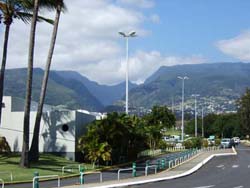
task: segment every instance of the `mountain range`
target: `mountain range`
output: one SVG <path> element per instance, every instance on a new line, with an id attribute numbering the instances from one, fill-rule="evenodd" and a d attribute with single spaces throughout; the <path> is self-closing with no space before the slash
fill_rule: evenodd
<path id="1" fill-rule="evenodd" d="M 112 86 L 98 84 L 97 82 L 91 81 L 77 72 L 73 71 L 51 71 L 49 77 L 48 86 L 45 101 L 45 103 L 53 106 L 62 105 L 67 108 L 72 109 L 85 109 L 93 111 L 102 111 L 105 106 L 111 105 L 118 100 L 120 100 L 123 98 L 125 91 L 125 82 Z M 6 70 L 5 79 L 4 95 L 17 97 L 21 98 L 25 98 L 25 94 L 27 69 L 23 68 L 18 69 L 10 69 Z M 41 68 L 34 68 L 33 72 L 32 101 L 38 101 L 40 93 L 41 85 L 44 72 Z M 133 88 L 138 85 L 129 82 L 129 88 Z"/>
<path id="2" fill-rule="evenodd" d="M 176 102 L 180 102 L 182 87 L 182 81 L 177 78 L 179 76 L 188 76 L 189 80 L 185 80 L 185 99 L 190 99 L 192 94 L 201 94 L 199 95 L 206 98 L 217 97 L 223 98 L 226 100 L 235 100 L 244 92 L 246 87 L 250 87 L 250 64 L 244 63 L 210 63 L 206 64 L 184 65 L 170 66 L 164 66 L 160 68 L 143 83 L 145 84 L 137 85 L 129 82 L 129 102 L 130 106 L 151 108 L 155 104 L 166 105 L 170 105 L 173 98 Z M 51 71 L 50 73 L 47 93 L 45 103 L 51 105 L 63 105 L 68 108 L 73 109 L 77 109 L 81 108 L 93 111 L 102 111 L 105 107 L 113 104 L 120 100 L 124 100 L 125 86 L 125 82 L 112 86 L 102 85 L 90 80 L 86 77 L 74 71 Z M 26 73 L 26 69 L 22 68 L 20 69 L 10 69 L 6 70 L 4 95 L 9 95 L 21 98 L 25 97 Z M 34 72 L 32 100 L 38 101 L 40 93 L 40 89 L 43 75 L 43 70 L 35 67 Z"/>
<path id="3" fill-rule="evenodd" d="M 146 80 L 144 84 L 139 86 L 135 88 L 130 91 L 130 99 L 131 105 L 136 106 L 152 107 L 152 105 L 161 104 L 170 105 L 172 100 L 173 99 L 180 102 L 182 93 L 182 81 L 176 77 L 180 76 L 186 76 L 190 79 L 185 80 L 185 98 L 187 99 L 191 98 L 192 94 L 198 94 L 202 97 L 209 98 L 214 97 L 222 97 L 228 100 L 235 99 L 239 98 L 244 91 L 245 91 L 246 87 L 250 87 L 250 64 L 244 63 L 212 63 L 208 64 L 180 65 L 168 67 L 162 67 Z"/>

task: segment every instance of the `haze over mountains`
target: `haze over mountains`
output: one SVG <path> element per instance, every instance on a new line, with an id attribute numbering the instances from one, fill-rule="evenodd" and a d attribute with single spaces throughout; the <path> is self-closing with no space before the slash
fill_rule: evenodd
<path id="1" fill-rule="evenodd" d="M 244 92 L 246 87 L 250 87 L 250 64 L 242 63 L 213 63 L 209 64 L 182 65 L 167 67 L 162 67 L 146 80 L 145 83 L 139 86 L 131 83 L 129 85 L 130 88 L 129 99 L 130 106 L 144 107 L 149 108 L 157 104 L 164 105 L 170 105 L 173 98 L 176 102 L 180 101 L 182 84 L 181 80 L 177 79 L 177 76 L 187 76 L 191 79 L 185 81 L 185 98 L 189 99 L 193 93 L 197 93 L 206 98 L 223 98 L 224 100 L 235 100 Z M 68 108 L 73 109 L 77 109 L 81 108 L 93 111 L 101 111 L 106 106 L 111 105 L 117 101 L 124 99 L 125 89 L 125 82 L 112 86 L 102 85 L 90 80 L 78 73 L 73 71 L 51 71 L 49 81 L 46 99 L 46 103 L 52 105 L 63 105 Z M 5 87 L 4 94 L 22 98 L 25 96 L 26 69 L 10 69 L 6 71 Z M 36 68 L 34 70 L 33 93 L 32 97 L 34 101 L 38 101 L 43 73 L 42 69 Z"/>

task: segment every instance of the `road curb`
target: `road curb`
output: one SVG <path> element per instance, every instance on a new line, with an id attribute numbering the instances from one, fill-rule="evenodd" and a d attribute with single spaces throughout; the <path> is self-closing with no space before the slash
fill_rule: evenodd
<path id="1" fill-rule="evenodd" d="M 199 169 L 209 161 L 213 158 L 215 157 L 222 156 L 226 156 L 237 155 L 237 153 L 234 147 L 232 148 L 233 152 L 234 153 L 229 153 L 213 154 L 208 157 L 201 162 L 199 163 L 191 169 L 183 173 L 176 175 L 168 177 L 156 178 L 145 180 L 130 182 L 122 183 L 118 183 L 109 185 L 97 186 L 91 188 L 106 188 L 121 187 L 126 186 L 137 185 L 142 184 L 155 182 L 169 180 L 178 178 L 182 177 L 187 176 L 195 172 Z"/>

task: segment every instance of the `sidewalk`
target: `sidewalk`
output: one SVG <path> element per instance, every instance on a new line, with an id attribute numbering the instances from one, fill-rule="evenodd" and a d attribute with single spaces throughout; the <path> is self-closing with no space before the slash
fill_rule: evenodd
<path id="1" fill-rule="evenodd" d="M 221 150 L 209 151 L 203 151 L 198 154 L 192 158 L 171 169 L 163 171 L 159 173 L 153 175 L 137 177 L 135 178 L 122 179 L 122 180 L 107 181 L 100 183 L 93 183 L 81 185 L 79 185 L 67 186 L 63 188 L 104 188 L 119 187 L 131 185 L 135 185 L 153 182 L 172 179 L 181 177 L 189 175 L 193 173 L 203 166 L 206 163 L 214 157 L 217 156 L 237 155 L 237 154 L 234 148 L 232 149 Z"/>

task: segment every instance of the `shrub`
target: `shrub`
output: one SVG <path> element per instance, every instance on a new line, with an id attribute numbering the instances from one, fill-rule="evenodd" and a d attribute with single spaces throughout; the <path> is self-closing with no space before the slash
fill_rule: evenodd
<path id="1" fill-rule="evenodd" d="M 219 146 L 221 142 L 221 139 L 215 139 L 215 146 Z"/>
<path id="2" fill-rule="evenodd" d="M 7 153 L 11 152 L 11 151 L 10 147 L 5 137 L 0 137 L 0 153 Z"/>
<path id="3" fill-rule="evenodd" d="M 197 148 L 201 148 L 202 144 L 202 139 L 198 137 L 196 138 L 191 138 L 183 142 L 183 146 L 184 145 L 186 149 Z"/>
<path id="4" fill-rule="evenodd" d="M 204 147 L 208 147 L 209 143 L 207 139 L 203 139 L 202 142 L 202 146 Z"/>

